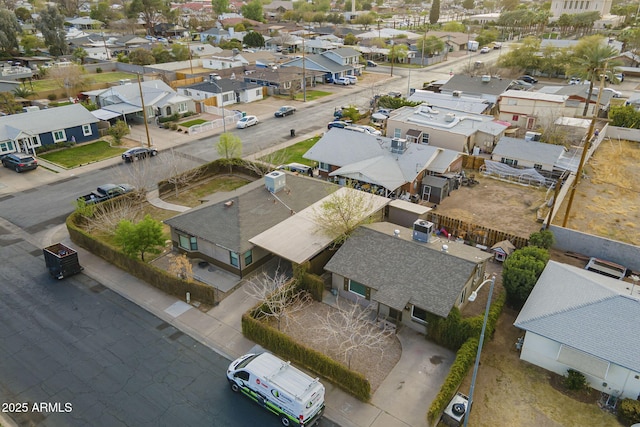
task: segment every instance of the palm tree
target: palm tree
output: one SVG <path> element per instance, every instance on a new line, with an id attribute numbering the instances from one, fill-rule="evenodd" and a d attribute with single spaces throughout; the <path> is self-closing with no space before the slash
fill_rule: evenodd
<path id="1" fill-rule="evenodd" d="M 603 38 L 599 36 L 584 37 L 574 51 L 574 58 L 569 69 L 580 77 L 589 81 L 589 86 L 586 103 L 583 112 L 583 116 L 587 115 L 591 97 L 593 93 L 594 81 L 602 75 L 611 73 L 616 67 L 622 65 L 618 60 L 611 59 L 617 55 L 616 50 L 610 46 L 603 43 Z"/>
<path id="2" fill-rule="evenodd" d="M 23 84 L 17 87 L 13 90 L 13 93 L 15 97 L 25 98 L 29 98 L 28 97 L 36 94 L 32 88 L 28 87 L 23 83 Z"/>

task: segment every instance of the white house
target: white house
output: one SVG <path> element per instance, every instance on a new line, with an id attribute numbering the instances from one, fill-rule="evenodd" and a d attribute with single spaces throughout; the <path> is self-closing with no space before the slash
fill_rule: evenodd
<path id="1" fill-rule="evenodd" d="M 263 99 L 263 90 L 260 85 L 240 80 L 222 79 L 218 80 L 208 81 L 178 88 L 178 94 L 189 97 L 195 101 L 202 101 L 206 99 L 216 97 L 216 106 L 224 106 L 239 103 L 247 103 Z"/>
<path id="2" fill-rule="evenodd" d="M 202 67 L 209 69 L 219 70 L 245 66 L 249 65 L 249 61 L 236 51 L 232 51 L 224 51 L 218 54 L 213 55 L 207 58 L 202 58 Z"/>
<path id="3" fill-rule="evenodd" d="M 637 332 L 640 328 L 640 288 L 630 283 L 572 266 L 550 261 L 541 275 L 514 324 L 525 332 L 520 359 L 561 375 L 566 375 L 569 368 L 582 373 L 592 388 L 623 398 L 637 399 L 640 395 L 640 336 Z"/>

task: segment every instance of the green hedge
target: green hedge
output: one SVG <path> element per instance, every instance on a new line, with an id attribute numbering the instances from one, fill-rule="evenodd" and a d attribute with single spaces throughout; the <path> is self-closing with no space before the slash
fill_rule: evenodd
<path id="1" fill-rule="evenodd" d="M 350 370 L 342 364 L 319 352 L 309 348 L 297 342 L 285 334 L 252 317 L 251 313 L 258 312 L 255 308 L 242 316 L 242 331 L 244 336 L 283 358 L 292 361 L 329 381 L 359 399 L 366 402 L 370 399 L 371 387 L 367 379 L 361 374 Z"/>
<path id="2" fill-rule="evenodd" d="M 183 280 L 151 265 L 134 258 L 128 257 L 112 246 L 95 238 L 78 226 L 79 214 L 73 213 L 67 219 L 66 224 L 72 241 L 87 250 L 126 271 L 130 274 L 169 294 L 184 300 L 186 296 L 186 292 L 190 292 L 192 298 L 206 304 L 215 305 L 215 288 L 196 282 L 191 282 Z"/>
<path id="3" fill-rule="evenodd" d="M 631 425 L 636 423 L 640 423 L 640 401 L 631 399 L 623 399 L 618 406 L 617 410 L 617 414 L 619 419 L 623 424 L 627 425 Z"/>
<path id="4" fill-rule="evenodd" d="M 298 287 L 308 292 L 315 301 L 322 302 L 322 298 L 324 289 L 324 282 L 320 276 L 307 272 L 310 267 L 310 263 L 308 261 L 302 264 L 293 264 L 293 274 L 298 284 Z"/>
<path id="5" fill-rule="evenodd" d="M 484 313 L 471 318 L 461 319 L 459 312 L 455 307 L 447 318 L 442 320 L 439 325 L 436 325 L 437 330 L 434 336 L 449 343 L 454 343 L 455 328 L 458 327 L 460 335 L 467 337 L 457 351 L 456 358 L 438 394 L 431 404 L 427 413 L 427 418 L 429 425 L 433 424 L 446 407 L 456 392 L 471 367 L 475 362 L 482 325 L 484 318 Z M 493 335 L 499 317 L 503 309 L 506 298 L 505 293 L 500 293 L 496 298 L 490 308 L 485 333 L 484 345 L 490 340 Z M 430 322 L 429 327 L 430 334 L 432 326 Z"/>

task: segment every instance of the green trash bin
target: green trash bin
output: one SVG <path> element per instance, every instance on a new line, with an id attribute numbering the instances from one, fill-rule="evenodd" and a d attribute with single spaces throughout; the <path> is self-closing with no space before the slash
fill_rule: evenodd
<path id="1" fill-rule="evenodd" d="M 243 118 L 244 117 L 246 116 L 246 112 L 243 112 L 241 113 Z"/>

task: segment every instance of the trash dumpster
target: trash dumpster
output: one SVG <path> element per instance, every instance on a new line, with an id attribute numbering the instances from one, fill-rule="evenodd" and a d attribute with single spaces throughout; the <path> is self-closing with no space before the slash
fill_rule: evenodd
<path id="1" fill-rule="evenodd" d="M 79 263 L 77 251 L 60 243 L 56 243 L 43 249 L 46 265 L 52 277 L 59 279 L 81 272 L 83 269 Z"/>
<path id="2" fill-rule="evenodd" d="M 290 129 L 290 135 L 291 137 L 295 137 L 295 129 Z"/>

